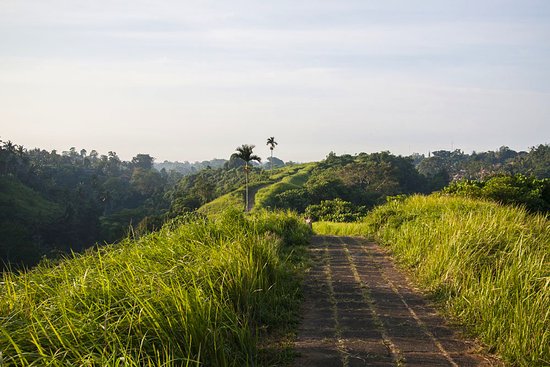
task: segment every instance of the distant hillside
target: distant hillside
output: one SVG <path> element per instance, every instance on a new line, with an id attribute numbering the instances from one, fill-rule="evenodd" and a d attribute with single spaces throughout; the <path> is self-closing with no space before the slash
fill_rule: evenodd
<path id="1" fill-rule="evenodd" d="M 8 176 L 0 176 L 0 259 L 7 260 L 16 263 L 33 263 L 38 261 L 43 253 L 48 252 L 47 243 L 52 236 L 51 230 L 55 223 L 59 221 L 64 213 L 63 209 L 57 204 L 48 200 L 34 190 L 20 182 L 17 178 Z"/>
<path id="2" fill-rule="evenodd" d="M 252 199 L 256 208 L 275 209 L 291 209 L 317 220 L 352 221 L 365 215 L 367 211 L 378 205 L 385 203 L 388 197 L 421 193 L 425 194 L 444 189 L 449 183 L 476 177 L 481 183 L 471 183 L 457 187 L 481 187 L 485 181 L 499 175 L 506 178 L 492 179 L 486 190 L 498 191 L 486 196 L 502 202 L 524 205 L 543 212 L 549 203 L 546 177 L 550 177 L 550 149 L 548 145 L 540 145 L 527 152 L 516 152 L 504 147 L 495 152 L 489 152 L 466 154 L 460 151 L 437 151 L 427 157 L 417 155 L 409 157 L 397 156 L 387 152 L 338 155 L 330 153 L 324 161 L 265 170 L 255 169 L 250 173 Z M 206 170 L 198 174 L 189 176 L 180 182 L 178 196 L 187 192 L 187 203 L 200 204 L 200 211 L 206 214 L 216 213 L 229 206 L 244 208 L 244 173 L 238 167 L 233 170 Z M 464 193 L 470 195 L 472 190 L 468 189 Z M 199 198 L 196 193 L 202 193 Z"/>

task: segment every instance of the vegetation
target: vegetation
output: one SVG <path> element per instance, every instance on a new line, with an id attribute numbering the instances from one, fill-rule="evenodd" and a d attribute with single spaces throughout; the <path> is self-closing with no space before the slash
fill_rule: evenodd
<path id="1" fill-rule="evenodd" d="M 373 210 L 364 222 L 357 224 L 338 223 L 332 224 L 321 223 L 314 226 L 315 230 L 324 233 L 371 236 L 389 247 L 400 262 L 412 270 L 420 283 L 438 299 L 449 314 L 457 318 L 484 341 L 492 351 L 497 352 L 514 364 L 525 366 L 546 366 L 550 360 L 550 289 L 549 285 L 550 223 L 545 215 L 534 215 L 521 208 L 468 198 L 432 195 L 427 197 L 415 196 L 402 200 L 395 200 Z"/>
<path id="2" fill-rule="evenodd" d="M 431 190 L 438 190 L 444 187 L 451 181 L 456 181 L 462 179 L 483 180 L 496 175 L 509 175 L 522 174 L 539 178 L 550 178 L 550 144 L 541 144 L 531 148 L 529 152 L 517 152 L 503 145 L 498 151 L 492 151 L 467 154 L 460 150 L 448 151 L 442 150 L 433 152 L 427 157 L 417 155 L 413 157 L 418 170 L 423 175 L 429 178 L 432 184 Z"/>
<path id="3" fill-rule="evenodd" d="M 176 161 L 176 162 L 165 161 L 160 163 L 154 163 L 154 168 L 160 171 L 164 170 L 167 172 L 174 171 L 184 176 L 186 176 L 198 173 L 203 170 L 208 169 L 217 169 L 222 168 L 229 161 L 225 159 L 213 159 L 208 161 L 197 161 L 192 163 L 188 161 L 180 162 Z"/>
<path id="4" fill-rule="evenodd" d="M 0 284 L 0 353 L 4 366 L 195 366 L 201 365 L 232 366 L 270 365 L 279 363 L 265 359 L 272 354 L 261 353 L 257 347 L 258 338 L 297 319 L 299 285 L 296 270 L 296 252 L 309 238 L 309 229 L 293 214 L 263 212 L 246 218 L 243 213 L 233 211 L 227 213 L 214 222 L 193 214 L 166 225 L 159 231 L 134 240 L 127 239 L 118 244 L 89 250 L 84 254 L 56 263 L 43 263 L 31 271 L 19 274 L 5 273 Z"/>
<path id="5" fill-rule="evenodd" d="M 533 147 L 530 152 L 516 152 L 504 146 L 495 152 L 465 154 L 459 150 L 434 152 L 427 157 L 415 154 L 410 157 L 395 156 L 387 152 L 338 156 L 332 152 L 322 162 L 287 166 L 275 170 L 275 157 L 270 159 L 274 169 L 269 171 L 252 160 L 248 163 L 233 154 L 229 160 L 217 159 L 183 166 L 166 162 L 160 172 L 154 168 L 153 158 L 147 154 L 138 154 L 130 162 L 124 162 L 113 152 L 103 155 L 73 148 L 60 154 L 37 149 L 28 150 L 9 141 L 0 144 L 0 208 L 0 262 L 31 266 L 44 256 L 54 257 L 58 254 L 82 250 L 97 243 L 112 242 L 123 238 L 130 230 L 145 233 L 158 229 L 167 221 L 202 207 L 216 207 L 215 213 L 229 201 L 237 204 L 242 187 L 246 203 L 247 186 L 252 185 L 257 189 L 255 208 L 290 209 L 302 213 L 314 214 L 324 204 L 323 218 L 329 218 L 328 205 L 321 202 L 335 203 L 336 198 L 350 203 L 346 215 L 342 216 L 338 205 L 332 205 L 335 211 L 332 220 L 354 220 L 368 210 L 385 202 L 387 196 L 433 192 L 460 178 L 486 180 L 498 173 L 508 176 L 520 173 L 526 175 L 527 180 L 550 178 L 550 149 L 548 145 Z M 526 193 L 521 189 L 514 199 L 506 193 L 508 202 L 524 204 L 533 210 L 547 211 L 547 190 L 536 185 Z M 492 194 L 485 193 L 493 184 L 483 186 L 481 197 L 497 197 L 502 195 L 502 188 L 515 190 L 515 183 L 503 183 L 494 188 Z M 18 199 L 29 197 L 41 205 L 31 206 Z M 452 193 L 465 194 L 458 184 Z M 182 168 L 185 176 L 175 171 Z"/>
<path id="6" fill-rule="evenodd" d="M 278 145 L 278 143 L 276 142 L 274 137 L 271 137 L 267 139 L 267 141 L 266 145 L 269 145 L 270 150 L 271 154 L 270 165 L 271 171 L 273 171 L 273 151 L 276 145 Z"/>
<path id="7" fill-rule="evenodd" d="M 249 211 L 251 209 L 249 206 L 249 190 L 248 183 L 249 169 L 250 171 L 249 164 L 251 161 L 255 161 L 260 162 L 261 158 L 258 156 L 253 154 L 254 145 L 248 145 L 244 144 L 241 146 L 236 148 L 237 152 L 232 155 L 233 158 L 239 159 L 245 162 L 244 170 L 245 172 L 245 211 Z"/>
<path id="8" fill-rule="evenodd" d="M 44 255 L 51 256 L 60 252 L 80 251 L 98 242 L 118 240 L 126 234 L 130 224 L 138 225 L 145 217 L 163 214 L 170 204 L 164 197 L 165 192 L 180 179 L 179 175 L 154 170 L 152 166 L 153 158 L 146 154 L 139 154 L 129 162 L 122 162 L 114 151 L 102 156 L 95 151 L 77 150 L 73 148 L 60 154 L 38 149 L 28 150 L 9 141 L 0 145 L 0 204 L 2 211 L 0 218 L 0 263 L 9 262 L 17 264 L 32 265 Z"/>
<path id="9" fill-rule="evenodd" d="M 322 201 L 341 199 L 357 207 L 362 206 L 370 208 L 385 201 L 386 196 L 419 192 L 425 192 L 427 186 L 426 179 L 415 170 L 412 159 L 392 155 L 386 152 L 369 154 L 363 153 L 354 156 L 348 155 L 338 156 L 333 153 L 329 154 L 324 161 L 306 168 L 300 173 L 285 179 L 263 192 L 261 197 L 258 201 L 263 207 L 274 208 L 292 209 L 302 213 L 311 205 L 320 205 Z"/>
<path id="10" fill-rule="evenodd" d="M 492 177 L 485 181 L 469 180 L 465 179 L 460 181 L 453 182 L 442 191 L 445 193 L 477 198 L 487 198 L 505 204 L 523 205 L 531 211 L 540 212 L 550 212 L 550 178 L 538 179 L 533 176 L 527 177 L 521 174 L 517 174 L 513 176 L 500 175 Z"/>
<path id="11" fill-rule="evenodd" d="M 173 189 L 167 192 L 166 197 L 171 203 L 171 207 L 168 216 L 172 218 L 184 213 L 195 210 L 229 193 L 242 189 L 244 199 L 244 192 L 245 178 L 242 173 L 244 168 L 244 162 L 243 165 L 236 168 L 226 169 L 206 169 L 196 174 L 184 177 Z M 254 185 L 260 182 L 265 182 L 269 181 L 269 174 L 265 171 L 257 167 L 249 167 L 251 173 L 249 176 L 249 184 Z M 240 205 L 244 209 L 244 200 Z"/>
<path id="12" fill-rule="evenodd" d="M 315 221 L 344 222 L 354 222 L 359 220 L 367 214 L 367 209 L 363 206 L 356 206 L 351 203 L 338 198 L 331 200 L 323 200 L 320 204 L 308 206 L 305 211 L 305 215 Z"/>
<path id="13" fill-rule="evenodd" d="M 284 169 L 277 173 L 271 176 L 271 179 L 279 180 L 273 184 L 259 190 L 256 195 L 256 207 L 269 209 L 284 206 L 280 204 L 280 199 L 279 195 L 287 191 L 295 189 L 300 189 L 306 182 L 314 165 L 310 164 L 295 166 Z M 286 207 L 296 210 L 299 209 L 295 206 L 287 205 Z"/>

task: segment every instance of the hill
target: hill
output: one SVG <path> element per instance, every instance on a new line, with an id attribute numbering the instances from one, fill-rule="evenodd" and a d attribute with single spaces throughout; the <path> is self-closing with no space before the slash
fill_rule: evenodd
<path id="1" fill-rule="evenodd" d="M 154 366 L 237 366 L 256 365 L 270 354 L 262 354 L 257 345 L 258 337 L 285 327 L 296 317 L 299 288 L 296 257 L 300 247 L 308 241 L 310 231 L 296 216 L 280 213 L 261 213 L 246 217 L 241 212 L 227 212 L 213 222 L 198 216 L 187 216 L 164 226 L 162 230 L 137 239 L 127 239 L 118 244 L 101 247 L 56 263 L 43 263 L 31 271 L 19 274 L 5 273 L 0 284 L 0 346 L 4 365 L 31 366 L 41 365 Z"/>
<path id="2" fill-rule="evenodd" d="M 64 213 L 61 207 L 57 204 L 48 200 L 34 190 L 20 182 L 17 178 L 10 176 L 0 176 L 0 259 L 8 259 L 14 263 L 25 263 L 29 264 L 36 263 L 47 250 L 46 244 L 51 236 L 51 226 L 59 220 Z M 33 224 L 30 228 L 28 223 Z"/>

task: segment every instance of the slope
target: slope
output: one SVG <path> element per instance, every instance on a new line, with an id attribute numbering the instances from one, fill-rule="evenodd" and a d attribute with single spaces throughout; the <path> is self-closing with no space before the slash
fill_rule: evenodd
<path id="1" fill-rule="evenodd" d="M 86 365 L 109 366 L 243 366 L 258 365 L 261 360 L 257 347 L 257 338 L 293 318 L 297 304 L 298 283 L 295 263 L 290 253 L 308 240 L 310 231 L 296 216 L 276 213 L 249 216 L 233 211 L 224 214 L 214 221 L 195 216 L 188 216 L 165 226 L 159 231 L 135 240 L 128 239 L 118 244 L 101 247 L 55 264 L 42 264 L 31 271 L 18 274 L 4 272 L 0 284 L 0 354 L 3 366 L 81 366 Z"/>

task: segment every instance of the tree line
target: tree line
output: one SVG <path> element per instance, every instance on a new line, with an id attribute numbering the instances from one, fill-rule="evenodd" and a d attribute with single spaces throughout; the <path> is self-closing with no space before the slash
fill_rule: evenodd
<path id="1" fill-rule="evenodd" d="M 102 156 L 96 151 L 78 150 L 74 147 L 60 153 L 55 150 L 50 152 L 40 149 L 27 149 L 10 141 L 0 142 L 0 177 L 2 185 L 0 192 L 0 255 L 3 262 L 34 264 L 42 256 L 81 250 L 96 243 L 111 242 L 118 240 L 127 233 L 130 224 L 138 224 L 149 215 L 158 215 L 170 207 L 170 202 L 164 197 L 167 190 L 181 180 L 181 175 L 172 172 L 160 171 L 153 169 L 153 157 L 147 154 L 138 154 L 129 161 L 122 161 L 114 151 Z"/>

